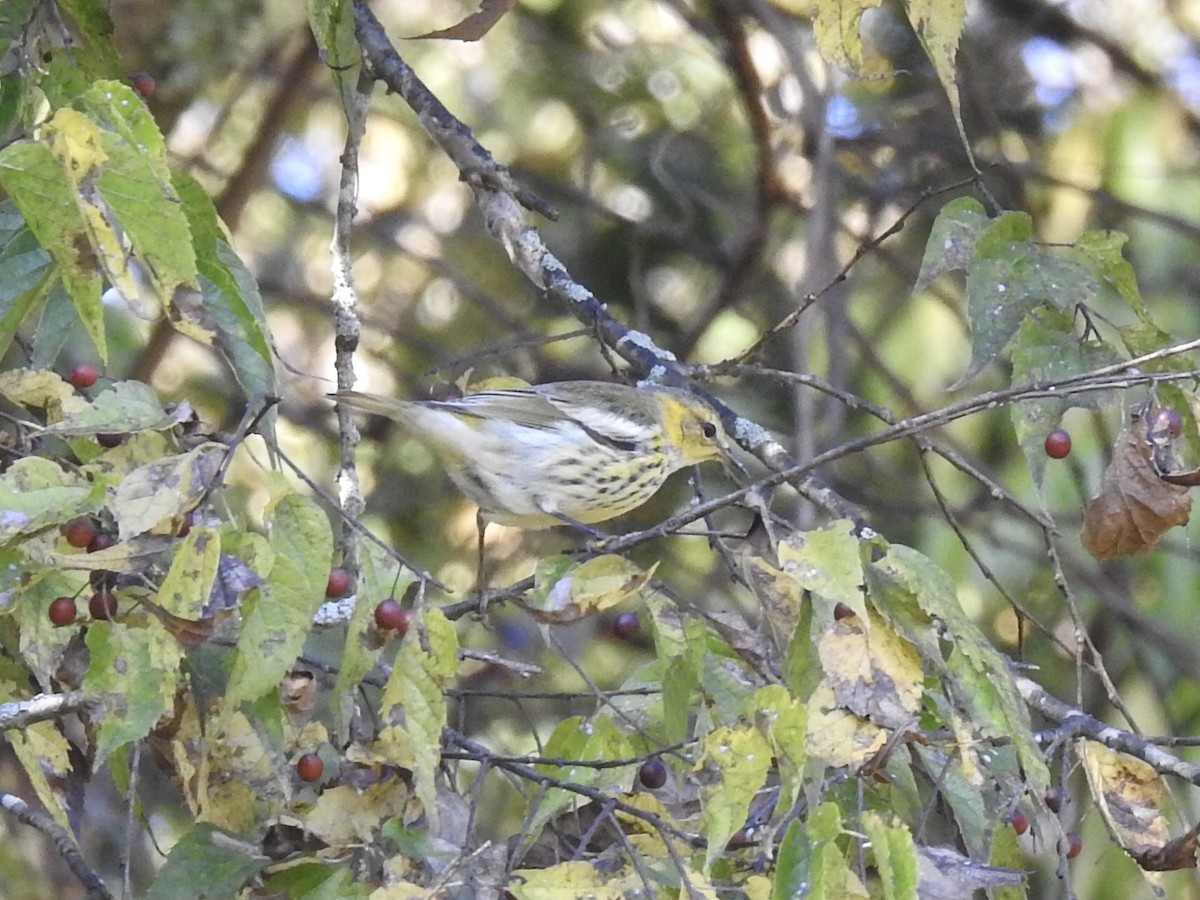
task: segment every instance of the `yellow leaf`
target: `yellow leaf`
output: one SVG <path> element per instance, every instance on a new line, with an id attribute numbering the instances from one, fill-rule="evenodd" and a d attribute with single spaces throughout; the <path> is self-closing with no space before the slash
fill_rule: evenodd
<path id="1" fill-rule="evenodd" d="M 873 757 L 887 742 L 887 733 L 880 727 L 838 706 L 833 690 L 827 681 L 821 681 L 808 701 L 807 747 L 809 756 L 818 758 L 833 768 L 846 767 L 856 770 Z"/>
<path id="2" fill-rule="evenodd" d="M 837 621 L 818 641 L 818 655 L 827 681 L 841 707 L 880 725 L 897 728 L 909 722 L 920 707 L 923 691 L 923 672 L 918 649 L 898 635 L 879 617 L 871 615 L 865 624 L 860 615 Z"/>
<path id="3" fill-rule="evenodd" d="M 535 602 L 527 606 L 530 613 L 541 622 L 556 624 L 567 624 L 613 607 L 639 591 L 651 579 L 655 566 L 646 572 L 624 558 L 614 555 L 604 555 L 589 560 L 568 570 L 552 580 L 548 586 L 541 584 Z"/>
<path id="4" fill-rule="evenodd" d="M 1085 770 L 1093 798 L 1111 832 L 1123 849 L 1136 859 L 1165 847 L 1170 840 L 1167 821 L 1161 810 L 1165 787 L 1157 771 L 1149 764 L 1130 755 L 1115 751 L 1096 741 L 1082 739 L 1075 745 Z M 1161 896 L 1162 873 L 1142 870 L 1142 874 Z"/>
<path id="5" fill-rule="evenodd" d="M 305 827 L 333 847 L 342 847 L 355 843 L 372 843 L 376 829 L 385 819 L 402 816 L 410 793 L 399 779 L 394 778 L 371 785 L 361 792 L 345 784 L 323 791 L 315 806 L 305 819 Z"/>
<path id="6" fill-rule="evenodd" d="M 86 409 L 90 405 L 76 390 L 56 373 L 47 370 L 14 369 L 0 372 L 0 393 L 14 402 L 28 408 L 46 410 L 49 421 L 59 421 L 64 413 Z"/>

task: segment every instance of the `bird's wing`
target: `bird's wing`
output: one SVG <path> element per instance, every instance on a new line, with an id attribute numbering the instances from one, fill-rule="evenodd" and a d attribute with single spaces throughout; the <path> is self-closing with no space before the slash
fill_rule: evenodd
<path id="1" fill-rule="evenodd" d="M 541 394 L 531 388 L 513 388 L 500 390 L 476 392 L 455 400 L 426 402 L 428 406 L 445 409 L 466 416 L 474 416 L 484 419 L 502 420 L 527 427 L 549 429 L 561 423 L 563 414 Z"/>

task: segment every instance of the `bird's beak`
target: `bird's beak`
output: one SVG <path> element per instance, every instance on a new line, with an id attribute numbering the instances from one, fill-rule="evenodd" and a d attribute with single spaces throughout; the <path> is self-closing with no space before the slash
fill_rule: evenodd
<path id="1" fill-rule="evenodd" d="M 739 476 L 742 478 L 749 478 L 749 472 L 745 466 L 734 454 L 734 448 L 731 446 L 725 446 L 723 455 L 720 458 L 722 466 L 731 479 L 735 481 L 740 481 Z"/>

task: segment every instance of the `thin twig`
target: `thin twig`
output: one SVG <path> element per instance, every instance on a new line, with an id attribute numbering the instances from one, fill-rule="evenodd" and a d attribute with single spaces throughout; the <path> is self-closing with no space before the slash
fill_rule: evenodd
<path id="1" fill-rule="evenodd" d="M 37 830 L 47 837 L 75 876 L 85 887 L 88 900 L 112 900 L 113 896 L 99 876 L 94 872 L 84 859 L 71 835 L 61 826 L 48 816 L 31 808 L 24 800 L 12 794 L 0 792 L 0 809 L 4 809 L 20 822 Z"/>

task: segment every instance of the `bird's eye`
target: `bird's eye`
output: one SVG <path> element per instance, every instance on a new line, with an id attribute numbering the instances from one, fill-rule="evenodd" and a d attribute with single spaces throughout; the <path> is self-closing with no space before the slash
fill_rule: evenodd
<path id="1" fill-rule="evenodd" d="M 715 424 L 708 421 L 706 421 L 701 424 L 701 432 L 706 439 L 714 439 L 717 435 L 717 428 Z"/>

